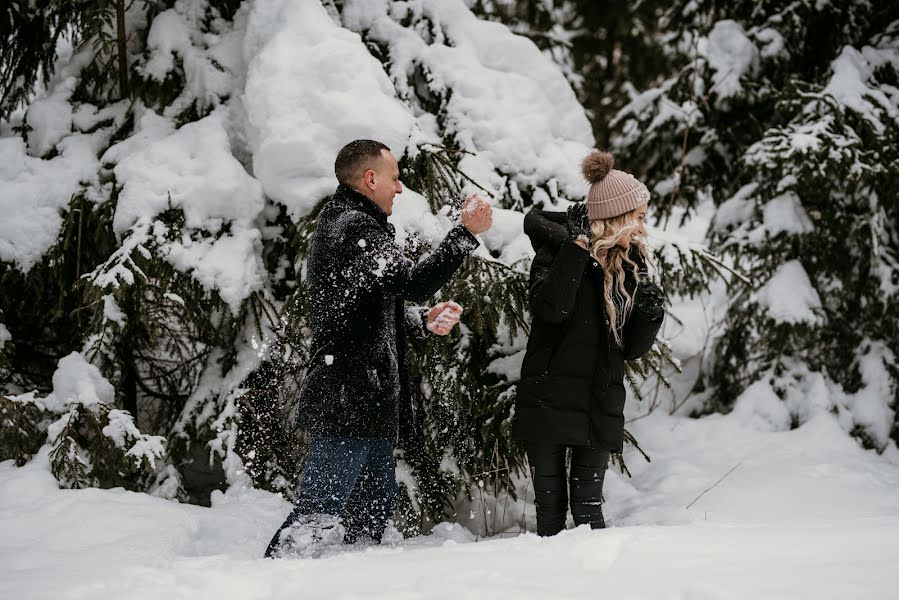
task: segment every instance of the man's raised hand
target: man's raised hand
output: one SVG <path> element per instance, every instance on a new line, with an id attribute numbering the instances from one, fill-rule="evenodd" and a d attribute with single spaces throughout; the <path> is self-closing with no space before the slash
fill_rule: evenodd
<path id="1" fill-rule="evenodd" d="M 476 194 L 471 194 L 464 200 L 461 212 L 461 222 L 472 234 L 476 235 L 482 233 L 487 230 L 492 226 L 492 208 L 488 202 Z"/>
<path id="2" fill-rule="evenodd" d="M 438 303 L 428 311 L 427 323 L 427 327 L 432 333 L 442 336 L 448 335 L 454 326 L 458 323 L 463 310 L 460 305 L 452 301 Z"/>

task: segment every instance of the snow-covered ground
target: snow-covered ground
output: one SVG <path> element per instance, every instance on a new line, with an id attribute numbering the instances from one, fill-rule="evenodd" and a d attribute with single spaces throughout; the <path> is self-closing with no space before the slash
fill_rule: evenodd
<path id="1" fill-rule="evenodd" d="M 548 540 L 513 529 L 502 538 L 476 539 L 460 525 L 440 524 L 431 535 L 363 549 L 350 549 L 323 559 L 267 560 L 260 558 L 270 536 L 290 507 L 277 495 L 253 490 L 237 490 L 216 496 L 210 509 L 119 490 L 59 490 L 40 455 L 22 469 L 8 461 L 0 465 L 0 599 L 129 598 L 252 599 L 261 598 L 648 598 L 671 599 L 802 598 L 896 598 L 899 590 L 899 463 L 893 455 L 883 456 L 859 448 L 830 415 L 822 412 L 797 430 L 771 433 L 747 427 L 737 415 L 689 419 L 657 413 L 628 425 L 652 458 L 651 464 L 629 453 L 632 480 L 610 470 L 606 488 L 608 530 L 574 529 Z"/>

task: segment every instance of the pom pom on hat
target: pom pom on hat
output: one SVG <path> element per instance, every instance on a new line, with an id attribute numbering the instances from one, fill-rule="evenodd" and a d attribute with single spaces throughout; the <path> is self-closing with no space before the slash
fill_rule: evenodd
<path id="1" fill-rule="evenodd" d="M 589 183 L 597 183 L 603 180 L 613 168 L 614 164 L 614 159 L 611 153 L 599 151 L 593 151 L 583 160 L 582 167 L 582 173 Z"/>
<path id="2" fill-rule="evenodd" d="M 636 209 L 649 201 L 650 194 L 646 186 L 629 173 L 613 169 L 614 159 L 610 153 L 599 151 L 593 151 L 582 162 L 582 172 L 591 185 L 586 198 L 589 221 L 611 219 Z"/>

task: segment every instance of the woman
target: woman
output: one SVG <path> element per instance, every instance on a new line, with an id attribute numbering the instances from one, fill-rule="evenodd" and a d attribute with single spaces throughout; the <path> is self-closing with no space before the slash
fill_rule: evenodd
<path id="1" fill-rule="evenodd" d="M 663 292 L 646 278 L 647 249 L 642 239 L 649 192 L 633 175 L 614 169 L 612 155 L 595 151 L 584 160 L 583 173 L 591 185 L 585 202 L 573 205 L 567 212 L 530 211 L 523 224 L 537 253 L 531 267 L 529 297 L 533 322 L 518 387 L 513 434 L 525 443 L 535 488 L 538 535 L 553 535 L 564 529 L 569 502 L 575 524 L 601 528 L 605 526 L 601 509 L 603 479 L 610 453 L 623 450 L 624 361 L 638 358 L 650 350 L 663 319 Z M 570 474 L 566 476 L 566 450 L 571 449 Z"/>

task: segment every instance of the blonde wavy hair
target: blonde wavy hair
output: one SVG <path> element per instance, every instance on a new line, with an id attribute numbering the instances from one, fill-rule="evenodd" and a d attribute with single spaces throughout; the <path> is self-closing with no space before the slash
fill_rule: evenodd
<path id="1" fill-rule="evenodd" d="M 633 308 L 634 299 L 625 286 L 625 269 L 630 269 L 636 282 L 640 281 L 639 266 L 629 258 L 629 249 L 622 248 L 617 242 L 623 235 L 628 235 L 639 226 L 636 217 L 638 208 L 622 215 L 606 220 L 595 220 L 590 223 L 591 233 L 589 252 L 604 270 L 603 295 L 611 330 L 617 345 L 622 346 L 621 332 L 625 323 Z M 644 241 L 638 237 L 631 240 L 630 247 L 636 247 L 645 262 L 651 264 L 650 254 Z"/>

